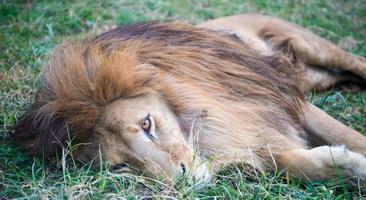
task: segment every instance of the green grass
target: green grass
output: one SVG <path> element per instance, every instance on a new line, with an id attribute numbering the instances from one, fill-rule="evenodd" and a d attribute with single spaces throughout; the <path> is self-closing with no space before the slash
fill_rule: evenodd
<path id="1" fill-rule="evenodd" d="M 88 198 L 122 198 L 133 199 L 146 196 L 164 199 L 168 197 L 183 199 L 188 198 L 211 199 L 215 197 L 227 199 L 325 199 L 366 198 L 365 193 L 360 193 L 357 189 L 346 189 L 334 183 L 299 183 L 285 178 L 281 175 L 270 174 L 252 178 L 236 168 L 224 170 L 212 183 L 201 188 L 193 188 L 185 184 L 177 184 L 173 187 L 154 182 L 135 176 L 118 176 L 111 174 L 106 170 L 92 171 L 86 166 L 82 167 L 74 165 L 69 155 L 64 157 L 69 161 L 65 167 L 53 164 L 47 168 L 41 159 L 27 157 L 9 141 L 7 130 L 25 110 L 29 106 L 40 83 L 39 77 L 41 69 L 51 51 L 56 44 L 69 37 L 83 38 L 100 33 L 114 26 L 148 20 L 181 20 L 194 23 L 221 16 L 247 12 L 258 12 L 284 18 L 302 25 L 354 53 L 366 56 L 366 7 L 363 0 L 342 1 L 316 0 L 275 0 L 271 1 L 257 0 L 248 1 L 238 0 L 178 0 L 174 1 L 154 0 L 141 0 L 103 1 L 98 2 L 94 1 L 24 1 L 0 0 L 0 198 L 43 199 Z M 309 94 L 310 100 L 339 120 L 366 135 L 366 92 L 354 94 L 342 92 L 329 91 L 317 94 Z"/>

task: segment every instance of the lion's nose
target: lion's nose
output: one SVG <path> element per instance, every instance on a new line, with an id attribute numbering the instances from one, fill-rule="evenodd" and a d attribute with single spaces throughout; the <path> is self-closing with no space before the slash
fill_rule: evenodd
<path id="1" fill-rule="evenodd" d="M 181 168 L 182 174 L 186 174 L 187 169 L 186 165 L 182 162 L 180 162 L 180 166 Z"/>

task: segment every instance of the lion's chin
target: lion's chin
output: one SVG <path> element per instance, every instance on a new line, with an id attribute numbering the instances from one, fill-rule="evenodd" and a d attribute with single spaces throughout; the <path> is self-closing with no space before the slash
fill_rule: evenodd
<path id="1" fill-rule="evenodd" d="M 194 184 L 207 183 L 211 180 L 212 176 L 211 172 L 210 171 L 207 164 L 206 163 L 202 163 L 197 167 L 195 168 L 193 173 L 191 177 L 192 183 Z"/>
<path id="2" fill-rule="evenodd" d="M 172 183 L 176 181 L 183 177 L 184 179 L 188 181 L 187 183 L 192 186 L 205 185 L 210 182 L 211 178 L 212 178 L 212 174 L 207 164 L 205 163 L 200 163 L 200 164 L 195 166 L 191 168 L 189 172 L 183 175 L 184 174 L 177 175 L 172 178 L 172 177 L 167 178 L 165 181 L 166 182 Z"/>

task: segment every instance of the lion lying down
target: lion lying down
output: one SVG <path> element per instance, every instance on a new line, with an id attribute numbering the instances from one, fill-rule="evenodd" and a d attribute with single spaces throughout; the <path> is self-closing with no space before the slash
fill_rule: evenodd
<path id="1" fill-rule="evenodd" d="M 55 50 L 43 72 L 43 84 L 30 108 L 14 126 L 11 136 L 29 155 L 41 154 L 47 157 L 52 156 L 58 148 L 64 145 L 70 132 L 74 144 L 79 144 L 73 154 L 79 159 L 86 162 L 99 158 L 100 150 L 103 160 L 113 167 L 130 167 L 141 171 L 150 176 L 162 176 L 168 181 L 176 175 L 188 174 L 196 180 L 208 180 L 220 166 L 232 163 L 243 163 L 264 172 L 286 169 L 295 178 L 315 180 L 326 180 L 336 178 L 338 169 L 342 176 L 352 183 L 366 184 L 366 137 L 342 124 L 306 101 L 304 94 L 311 90 L 324 90 L 341 81 L 353 78 L 332 72 L 333 68 L 351 72 L 366 80 L 366 59 L 345 52 L 329 42 L 298 26 L 279 19 L 253 14 L 248 14 L 219 18 L 195 26 L 179 23 L 144 23 L 120 27 L 80 43 L 74 42 L 63 43 Z"/>

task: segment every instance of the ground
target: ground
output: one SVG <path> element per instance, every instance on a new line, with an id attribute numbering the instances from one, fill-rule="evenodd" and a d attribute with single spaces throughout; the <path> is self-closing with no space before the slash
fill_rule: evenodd
<path id="1" fill-rule="evenodd" d="M 212 18 L 246 12 L 257 12 L 280 17 L 299 24 L 332 41 L 348 51 L 362 56 L 366 56 L 366 7 L 364 0 L 340 0 L 336 1 L 322 0 L 277 0 L 273 1 L 257 0 L 248 1 L 240 0 L 178 0 L 174 1 L 156 0 L 87 1 L 22 1 L 0 0 L 0 199 L 16 198 L 29 199 L 120 198 L 134 199 L 144 197 L 190 199 L 200 198 L 209 199 L 216 197 L 220 199 L 365 199 L 366 194 L 355 188 L 347 188 L 344 184 L 332 182 L 322 183 L 299 182 L 287 179 L 285 174 L 269 174 L 250 177 L 237 168 L 226 169 L 210 184 L 200 187 L 191 187 L 186 184 L 165 185 L 135 176 L 116 176 L 102 168 L 98 171 L 91 171 L 88 166 L 79 166 L 72 162 L 72 156 L 68 154 L 60 158 L 60 164 L 46 164 L 39 158 L 28 158 L 9 141 L 7 130 L 25 110 L 29 106 L 40 83 L 40 71 L 48 56 L 57 43 L 68 38 L 82 38 L 95 35 L 115 26 L 141 21 L 152 20 L 166 21 L 171 20 L 181 20 L 192 23 L 197 23 Z M 308 94 L 309 100 L 339 120 L 366 135 L 366 92 L 354 93 L 335 91 Z M 65 158 L 68 162 L 63 164 Z"/>

